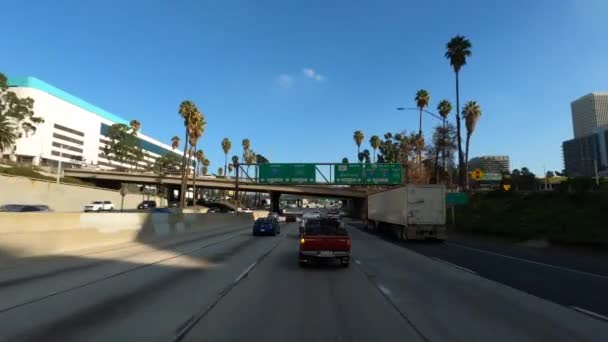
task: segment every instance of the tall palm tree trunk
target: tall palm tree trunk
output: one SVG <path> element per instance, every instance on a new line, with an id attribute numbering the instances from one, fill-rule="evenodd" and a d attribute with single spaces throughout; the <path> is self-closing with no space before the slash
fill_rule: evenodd
<path id="1" fill-rule="evenodd" d="M 466 157 L 464 169 L 465 173 L 464 172 L 466 183 L 466 190 L 470 189 L 469 188 L 469 182 L 468 171 L 469 173 L 468 166 L 468 161 L 469 149 L 469 145 L 471 134 L 467 134 L 466 139 L 466 145 L 465 149 L 466 153 L 465 155 Z"/>
<path id="2" fill-rule="evenodd" d="M 194 167 L 192 186 L 193 184 L 193 206 L 197 207 L 196 206 L 196 199 L 197 201 L 196 194 L 197 194 L 196 187 L 196 180 L 198 165 L 199 161 L 197 160 L 195 163 L 195 169 Z M 196 145 L 194 149 L 196 152 Z"/>
<path id="3" fill-rule="evenodd" d="M 437 146 L 437 148 L 435 158 L 435 176 L 436 184 L 439 184 L 439 153 L 441 149 L 440 146 Z M 440 143 L 441 145 L 441 142 Z"/>
<path id="4" fill-rule="evenodd" d="M 184 208 L 185 206 L 185 195 L 186 183 L 186 179 L 187 171 L 186 173 L 187 163 L 188 140 L 188 130 L 186 127 L 186 130 L 184 142 L 184 151 L 182 161 L 181 179 L 180 190 L 180 208 Z"/>
<path id="5" fill-rule="evenodd" d="M 373 153 L 374 163 L 376 163 L 376 149 L 373 149 L 374 152 Z"/>
<path id="6" fill-rule="evenodd" d="M 464 170 L 465 166 L 463 160 L 463 155 L 461 137 L 461 125 L 459 101 L 459 72 L 456 72 L 456 122 L 457 134 L 458 156 L 458 162 L 459 160 L 458 168 L 459 172 L 458 173 L 458 178 L 460 187 L 464 187 L 465 183 L 464 185 L 466 175 Z"/>
<path id="7" fill-rule="evenodd" d="M 442 140 L 442 165 L 445 172 L 446 169 L 446 149 L 447 141 L 446 143 L 447 138 L 446 123 L 445 117 L 443 120 L 443 130 L 441 138 Z"/>
<path id="8" fill-rule="evenodd" d="M 226 177 L 224 178 L 228 179 L 229 177 L 228 173 L 227 160 L 227 153 L 225 153 L 225 159 L 224 174 Z"/>

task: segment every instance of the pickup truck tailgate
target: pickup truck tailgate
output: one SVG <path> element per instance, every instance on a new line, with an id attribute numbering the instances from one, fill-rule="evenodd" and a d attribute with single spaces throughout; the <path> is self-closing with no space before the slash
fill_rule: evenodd
<path id="1" fill-rule="evenodd" d="M 349 236 L 345 236 L 309 235 L 302 235 L 300 243 L 300 247 L 301 251 L 350 251 L 351 244 Z"/>

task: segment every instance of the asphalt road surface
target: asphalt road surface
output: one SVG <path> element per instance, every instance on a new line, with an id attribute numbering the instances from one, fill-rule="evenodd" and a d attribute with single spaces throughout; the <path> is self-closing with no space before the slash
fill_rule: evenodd
<path id="1" fill-rule="evenodd" d="M 354 261 L 349 269 L 328 265 L 299 268 L 297 261 L 298 236 L 295 224 L 284 224 L 281 235 L 273 237 L 252 237 L 250 226 L 233 227 L 221 232 L 205 233 L 176 237 L 161 244 L 127 244 L 93 251 L 85 255 L 39 258 L 0 268 L 0 341 L 361 341 L 605 341 L 608 334 L 608 322 L 514 289 L 438 260 L 433 259 L 352 228 Z"/>

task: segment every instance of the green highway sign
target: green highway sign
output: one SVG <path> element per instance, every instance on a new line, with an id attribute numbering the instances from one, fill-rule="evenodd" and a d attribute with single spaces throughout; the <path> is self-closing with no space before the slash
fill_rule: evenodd
<path id="1" fill-rule="evenodd" d="M 502 175 L 499 173 L 485 173 L 481 179 L 481 181 L 501 181 L 502 179 Z"/>
<path id="2" fill-rule="evenodd" d="M 364 179 L 363 164 L 336 164 L 334 167 L 334 184 L 345 184 L 349 185 L 364 184 Z"/>
<path id="3" fill-rule="evenodd" d="M 334 167 L 334 184 L 351 185 L 364 185 L 368 184 L 379 185 L 396 185 L 401 184 L 402 169 L 400 164 L 336 164 Z"/>
<path id="4" fill-rule="evenodd" d="M 400 164 L 365 164 L 365 184 L 388 185 L 396 185 L 401 184 L 402 169 Z"/>
<path id="5" fill-rule="evenodd" d="M 259 164 L 259 183 L 276 184 L 314 184 L 316 180 L 316 171 L 315 164 L 279 164 L 268 163 L 264 164 Z"/>
<path id="6" fill-rule="evenodd" d="M 468 194 L 464 192 L 448 192 L 450 193 L 446 193 L 446 204 L 449 205 L 464 205 L 468 203 Z"/>

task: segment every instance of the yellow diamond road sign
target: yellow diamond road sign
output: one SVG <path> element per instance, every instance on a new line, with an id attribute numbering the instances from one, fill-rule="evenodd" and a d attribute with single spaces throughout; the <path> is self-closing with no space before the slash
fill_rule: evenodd
<path id="1" fill-rule="evenodd" d="M 478 181 L 482 179 L 484 175 L 483 171 L 481 169 L 477 169 L 472 172 L 471 173 L 471 178 Z"/>

